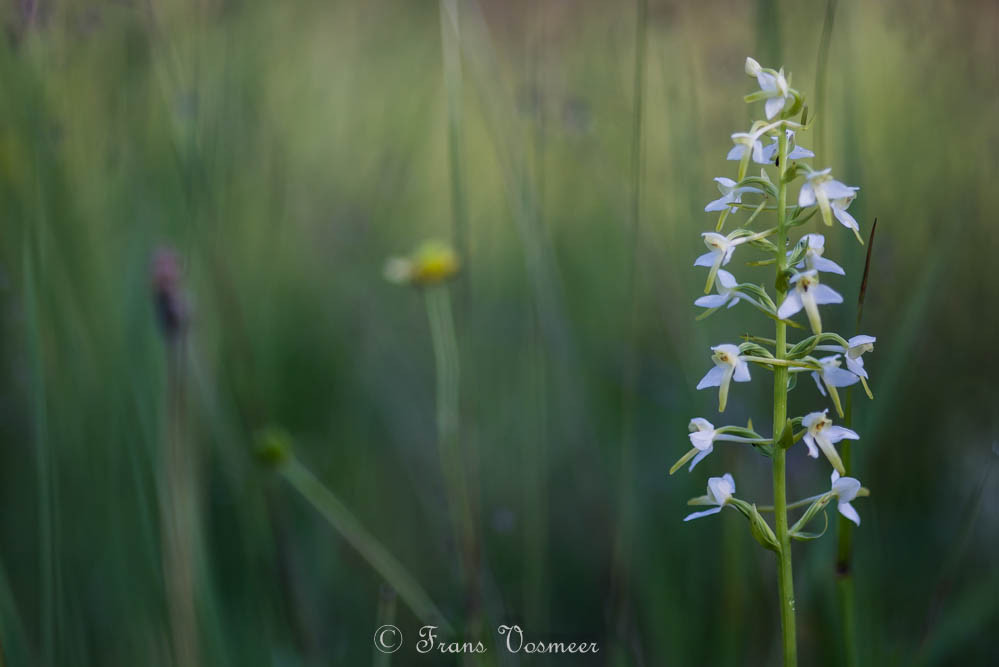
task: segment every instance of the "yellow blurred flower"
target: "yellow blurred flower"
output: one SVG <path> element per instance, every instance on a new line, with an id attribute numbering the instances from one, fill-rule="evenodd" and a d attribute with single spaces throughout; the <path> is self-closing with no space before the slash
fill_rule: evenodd
<path id="1" fill-rule="evenodd" d="M 423 286 L 438 284 L 448 280 L 457 274 L 460 268 L 460 262 L 456 253 L 450 245 L 436 240 L 430 240 L 423 243 L 408 257 L 393 257 L 386 262 L 384 273 L 386 279 L 393 283 Z"/>

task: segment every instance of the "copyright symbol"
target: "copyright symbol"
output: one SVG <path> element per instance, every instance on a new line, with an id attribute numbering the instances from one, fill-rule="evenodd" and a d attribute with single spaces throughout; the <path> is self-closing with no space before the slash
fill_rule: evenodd
<path id="1" fill-rule="evenodd" d="M 400 630 L 395 625 L 383 625 L 375 631 L 373 639 L 375 647 L 378 651 L 388 654 L 396 652 L 401 646 L 403 642 L 403 638 Z"/>

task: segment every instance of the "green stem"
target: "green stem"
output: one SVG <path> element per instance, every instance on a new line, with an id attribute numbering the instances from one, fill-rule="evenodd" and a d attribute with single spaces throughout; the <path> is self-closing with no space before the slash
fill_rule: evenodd
<path id="1" fill-rule="evenodd" d="M 459 383 L 460 373 L 458 348 L 448 286 L 440 285 L 425 289 L 425 298 L 436 365 L 436 382 L 438 450 L 458 550 L 459 566 L 464 586 L 466 599 L 467 624 L 473 636 L 479 631 L 478 546 L 464 458 L 459 439 Z"/>
<path id="2" fill-rule="evenodd" d="M 375 628 L 381 628 L 387 625 L 394 625 L 396 621 L 396 591 L 384 583 L 379 594 L 379 598 Z M 391 652 L 383 650 L 376 644 L 372 654 L 372 667 L 391 667 Z"/>
<path id="3" fill-rule="evenodd" d="M 467 223 L 467 200 L 464 179 L 463 153 L 462 80 L 460 19 L 457 0 L 440 0 L 441 37 L 444 79 L 446 91 L 449 167 L 454 246 L 463 263 L 469 262 L 469 249 Z M 470 292 L 468 279 L 461 282 L 464 297 Z M 459 297 L 459 304 L 464 306 L 464 300 Z"/>
<path id="4" fill-rule="evenodd" d="M 450 635 L 454 630 L 416 578 L 388 550 L 323 483 L 295 458 L 291 458 L 280 469 L 281 474 L 289 484 L 297 490 L 398 594 L 421 623 L 437 625 Z"/>
<path id="5" fill-rule="evenodd" d="M 626 297 L 629 309 L 628 332 L 629 347 L 623 361 L 621 404 L 621 443 L 619 451 L 618 504 L 618 516 L 612 561 L 611 600 L 616 643 L 612 649 L 612 660 L 627 662 L 627 638 L 631 630 L 632 607 L 631 590 L 632 553 L 634 540 L 634 517 L 636 505 L 634 487 L 630 482 L 635 476 L 635 411 L 639 364 L 638 356 L 639 304 L 637 288 L 637 276 L 641 245 L 641 215 L 643 158 L 642 147 L 646 39 L 648 0 L 636 0 L 635 47 L 633 70 L 633 101 L 630 179 L 631 183 L 630 252 Z"/>
<path id="6" fill-rule="evenodd" d="M 793 667 L 797 666 L 796 636 L 791 547 L 788 527 L 786 489 L 786 450 L 778 444 L 773 451 L 773 481 L 776 535 L 780 548 L 778 555 L 778 579 L 784 667 Z M 787 185 L 784 180 L 788 145 L 786 134 L 782 128 L 778 136 L 779 164 L 779 182 L 777 213 L 778 217 L 778 236 L 776 258 L 777 303 L 781 303 L 786 295 L 785 261 Z M 774 441 L 779 443 L 779 435 L 784 432 L 787 416 L 788 370 L 786 366 L 777 365 L 774 369 L 774 390 L 773 435 Z M 775 354 L 776 360 L 784 360 L 786 356 L 786 323 L 777 320 Z"/>

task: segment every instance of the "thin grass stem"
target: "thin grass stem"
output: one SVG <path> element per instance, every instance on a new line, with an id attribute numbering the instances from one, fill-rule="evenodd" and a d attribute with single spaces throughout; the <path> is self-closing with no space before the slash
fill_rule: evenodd
<path id="1" fill-rule="evenodd" d="M 465 593 L 466 621 L 472 637 L 480 631 L 480 598 L 478 568 L 478 544 L 465 461 L 460 441 L 460 384 L 459 353 L 449 292 L 446 285 L 428 287 L 424 293 L 435 358 L 438 442 L 438 452 L 446 489 L 458 554 L 458 559 Z"/>
<path id="2" fill-rule="evenodd" d="M 291 458 L 280 467 L 280 473 L 378 573 L 397 593 L 421 622 L 440 626 L 446 633 L 452 633 L 453 629 L 437 606 L 415 578 L 361 523 L 331 491 L 295 458 Z"/>
<path id="3" fill-rule="evenodd" d="M 629 632 L 630 604 L 629 599 L 634 501 L 632 480 L 634 476 L 634 444 L 635 398 L 638 380 L 637 337 L 639 311 L 637 293 L 637 279 L 641 233 L 641 217 L 643 162 L 642 148 L 647 16 L 648 11 L 647 0 L 636 0 L 636 10 L 631 149 L 630 154 L 630 180 L 631 208 L 627 302 L 629 306 L 628 348 L 625 355 L 623 374 L 621 436 L 618 483 L 619 487 L 618 518 L 612 569 L 612 599 L 616 607 L 615 629 L 619 645 L 616 650 L 624 652 Z"/>

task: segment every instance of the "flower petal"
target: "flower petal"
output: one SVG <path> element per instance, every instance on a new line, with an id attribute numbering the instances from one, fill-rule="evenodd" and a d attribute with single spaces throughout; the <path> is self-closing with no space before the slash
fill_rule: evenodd
<path id="1" fill-rule="evenodd" d="M 803 208 L 813 206 L 816 202 L 815 192 L 811 183 L 804 183 L 799 191 L 798 205 Z"/>
<path id="2" fill-rule="evenodd" d="M 735 482 L 733 476 L 729 473 L 725 473 L 720 479 L 727 484 L 727 495 L 730 496 L 735 493 L 736 487 Z"/>
<path id="3" fill-rule="evenodd" d="M 806 433 L 803 438 L 804 441 L 808 449 L 808 455 L 813 458 L 818 458 L 818 450 L 815 443 L 814 437 L 810 434 Z"/>
<path id="4" fill-rule="evenodd" d="M 859 440 L 860 436 L 853 430 L 837 425 L 827 426 L 825 430 L 825 434 L 832 443 L 838 442 L 844 439 Z"/>
<path id="5" fill-rule="evenodd" d="M 710 387 L 715 387 L 720 385 L 725 375 L 726 370 L 720 366 L 713 366 L 700 381 L 696 387 L 697 391 L 703 389 Z"/>
<path id="6" fill-rule="evenodd" d="M 812 151 L 799 146 L 796 146 L 788 155 L 788 159 L 803 159 L 812 158 L 816 156 Z"/>
<path id="7" fill-rule="evenodd" d="M 693 447 L 701 451 L 711 451 L 715 432 L 712 430 L 708 431 L 697 431 L 689 434 L 689 439 Z"/>
<path id="8" fill-rule="evenodd" d="M 847 355 L 845 359 L 848 370 L 861 378 L 868 379 L 869 377 L 864 367 L 862 357 L 854 358 Z"/>
<path id="9" fill-rule="evenodd" d="M 724 287 L 730 289 L 738 285 L 736 278 L 729 272 L 724 270 L 719 269 L 717 273 L 717 281 Z"/>
<path id="10" fill-rule="evenodd" d="M 844 503 L 852 501 L 857 495 L 861 487 L 860 481 L 851 477 L 838 477 L 832 484 L 832 491 L 837 495 L 839 502 Z"/>
<path id="11" fill-rule="evenodd" d="M 812 268 L 818 271 L 845 275 L 844 269 L 835 262 L 826 258 L 819 256 L 813 256 L 808 260 L 810 263 Z"/>
<path id="12" fill-rule="evenodd" d="M 692 471 L 697 464 L 706 457 L 713 451 L 713 446 L 709 445 L 708 449 L 703 450 L 698 453 L 692 460 L 690 465 L 687 471 Z"/>
<path id="13" fill-rule="evenodd" d="M 708 252 L 698 257 L 695 261 L 693 266 L 700 266 L 709 267 L 713 266 L 718 254 L 717 252 Z"/>
<path id="14" fill-rule="evenodd" d="M 766 92 L 776 92 L 777 88 L 777 80 L 775 75 L 767 72 L 758 71 L 756 75 L 761 89 Z"/>
<path id="15" fill-rule="evenodd" d="M 762 150 L 762 155 L 764 162 L 762 163 L 768 164 L 773 162 L 777 154 L 778 150 L 778 145 L 775 139 L 775 142 L 766 146 Z"/>
<path id="16" fill-rule="evenodd" d="M 802 301 L 796 289 L 787 294 L 777 313 L 778 318 L 783 319 L 787 319 L 797 313 L 802 309 Z"/>
<path id="17" fill-rule="evenodd" d="M 736 198 L 730 193 L 708 203 L 705 207 L 704 212 L 713 212 L 725 210 Z"/>
<path id="18" fill-rule="evenodd" d="M 835 368 L 825 368 L 822 373 L 824 381 L 828 384 L 835 387 L 844 387 L 852 385 L 859 381 L 858 376 L 842 368 L 835 367 Z"/>
<path id="19" fill-rule="evenodd" d="M 836 219 L 845 227 L 854 231 L 859 231 L 859 225 L 853 216 L 848 212 L 845 209 L 834 206 L 833 209 L 833 213 Z"/>
<path id="20" fill-rule="evenodd" d="M 768 120 L 772 119 L 776 115 L 781 112 L 785 105 L 785 97 L 773 97 L 768 99 L 765 104 L 765 113 Z"/>
<path id="21" fill-rule="evenodd" d="M 694 305 L 697 306 L 707 308 L 719 308 L 725 305 L 729 301 L 730 297 L 718 294 L 708 295 L 700 297 L 694 301 Z"/>
<path id="22" fill-rule="evenodd" d="M 837 304 L 843 302 L 843 297 L 837 292 L 829 286 L 821 283 L 813 286 L 811 291 L 816 304 Z"/>
<path id="23" fill-rule="evenodd" d="M 816 442 L 823 453 L 836 470 L 845 475 L 845 469 L 837 451 L 833 443 L 831 443 L 824 432 L 815 438 Z"/>
<path id="24" fill-rule="evenodd" d="M 688 425 L 688 429 L 691 431 L 715 431 L 714 427 L 712 423 L 705 419 L 700 417 L 696 417 L 691 419 Z"/>
<path id="25" fill-rule="evenodd" d="M 814 370 L 811 375 L 816 384 L 821 395 L 824 397 L 826 396 L 826 392 L 821 380 L 819 373 Z"/>
<path id="26" fill-rule="evenodd" d="M 848 186 L 837 180 L 829 180 L 823 182 L 821 186 L 824 192 L 829 199 L 852 198 L 856 196 L 856 189 L 852 187 Z"/>
<path id="27" fill-rule="evenodd" d="M 860 525 L 860 518 L 858 513 L 849 502 L 840 502 L 838 505 L 838 511 L 849 520 L 853 522 L 859 527 Z"/>
<path id="28" fill-rule="evenodd" d="M 685 522 L 695 519 L 700 518 L 719 513 L 722 509 L 722 507 L 717 507 L 712 509 L 691 513 L 682 520 Z"/>

